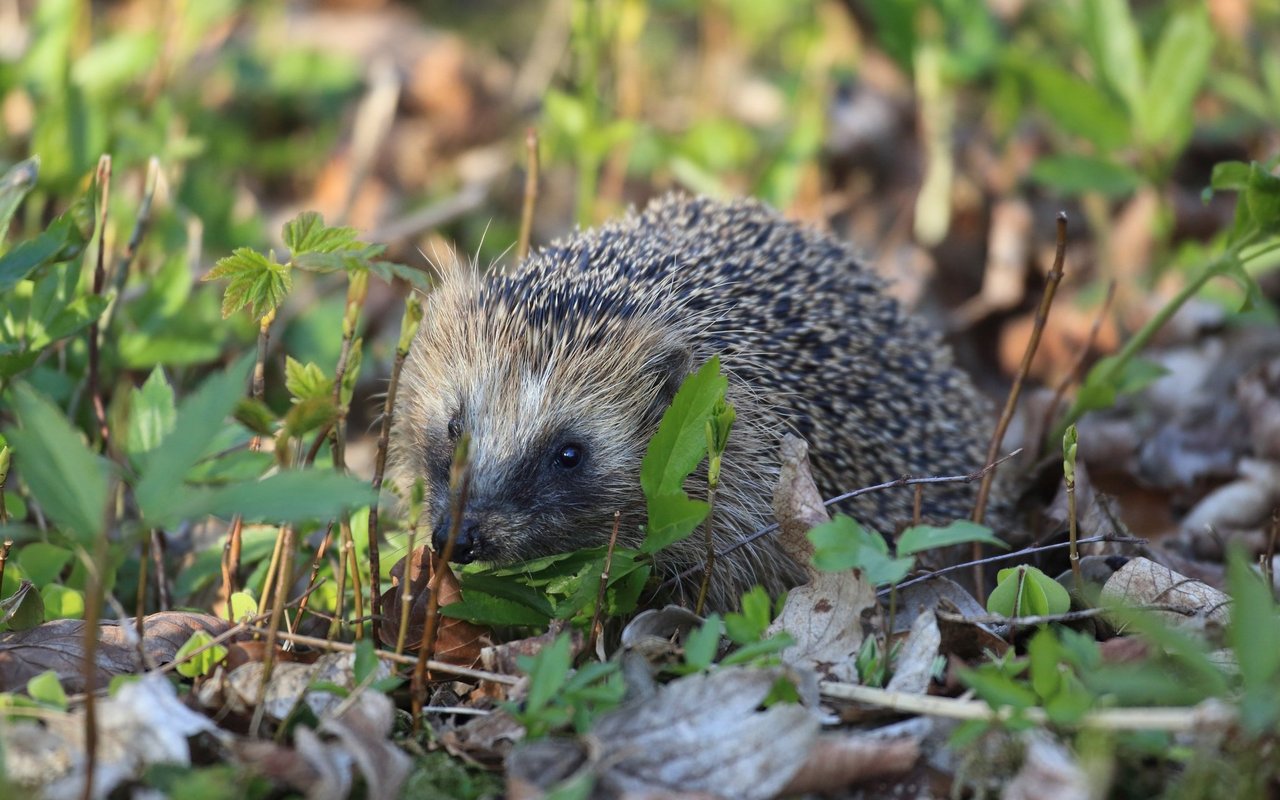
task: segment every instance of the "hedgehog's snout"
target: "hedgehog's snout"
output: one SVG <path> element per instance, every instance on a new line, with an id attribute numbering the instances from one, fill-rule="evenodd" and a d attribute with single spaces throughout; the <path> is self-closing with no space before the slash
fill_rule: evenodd
<path id="1" fill-rule="evenodd" d="M 480 521 L 474 517 L 468 515 L 463 518 L 457 532 L 450 560 L 456 563 L 468 563 L 476 559 L 481 537 L 481 528 Z M 433 548 L 436 553 L 443 553 L 450 532 L 448 525 L 438 525 L 433 532 Z"/>

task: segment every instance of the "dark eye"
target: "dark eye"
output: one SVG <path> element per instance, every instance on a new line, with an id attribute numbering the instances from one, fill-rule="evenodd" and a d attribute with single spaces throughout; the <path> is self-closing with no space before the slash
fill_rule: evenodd
<path id="1" fill-rule="evenodd" d="M 574 443 L 568 443 L 561 446 L 556 455 L 556 464 L 560 467 L 567 470 L 576 468 L 582 461 L 584 450 L 581 445 Z"/>
<path id="2" fill-rule="evenodd" d="M 450 439 L 456 441 L 460 438 L 462 431 L 462 422 L 460 414 L 455 414 L 450 420 L 447 427 L 447 432 Z"/>

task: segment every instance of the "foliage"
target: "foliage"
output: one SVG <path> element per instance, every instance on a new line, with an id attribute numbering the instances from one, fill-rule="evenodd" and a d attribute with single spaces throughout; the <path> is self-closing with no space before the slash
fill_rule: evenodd
<path id="1" fill-rule="evenodd" d="M 838 514 L 833 519 L 810 530 L 807 537 L 815 546 L 813 564 L 824 571 L 860 570 L 866 579 L 876 585 L 899 583 L 915 566 L 913 555 L 924 550 L 964 543 L 978 542 L 1005 547 L 989 528 L 964 520 L 955 521 L 944 527 L 923 525 L 913 526 L 903 531 L 896 546 L 897 558 L 891 555 L 888 543 L 883 536 L 866 528 L 846 515 Z"/>
<path id="2" fill-rule="evenodd" d="M 1009 617 L 1054 615 L 1065 613 L 1070 609 L 1071 601 L 1068 592 L 1056 581 L 1034 566 L 1019 565 L 1015 567 L 1001 570 L 997 573 L 997 585 L 988 598 L 987 607 L 991 612 Z"/>
<path id="3" fill-rule="evenodd" d="M 525 727 L 528 738 L 536 738 L 570 725 L 579 733 L 585 733 L 597 716 L 615 707 L 621 702 L 625 688 L 617 662 L 590 663 L 577 670 L 571 669 L 572 643 L 569 634 L 561 634 L 534 655 L 520 657 L 518 666 L 530 676 L 528 690 L 523 702 L 518 705 L 507 703 L 504 707 Z"/>

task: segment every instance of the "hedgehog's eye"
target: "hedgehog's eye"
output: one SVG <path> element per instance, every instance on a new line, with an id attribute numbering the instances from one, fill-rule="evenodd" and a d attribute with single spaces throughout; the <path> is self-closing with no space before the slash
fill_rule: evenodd
<path id="1" fill-rule="evenodd" d="M 462 432 L 462 422 L 460 414 L 455 413 L 448 423 L 447 430 L 448 435 L 451 440 L 456 442 L 460 437 Z"/>
<path id="2" fill-rule="evenodd" d="M 558 466 L 564 469 L 569 470 L 576 468 L 581 463 L 584 453 L 584 449 L 580 444 L 570 442 L 561 446 L 557 452 L 555 461 Z"/>

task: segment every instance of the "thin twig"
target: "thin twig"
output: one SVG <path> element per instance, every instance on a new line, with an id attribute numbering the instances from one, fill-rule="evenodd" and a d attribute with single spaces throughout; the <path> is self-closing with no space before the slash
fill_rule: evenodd
<path id="1" fill-rule="evenodd" d="M 169 611 L 172 605 L 172 601 L 165 563 L 167 552 L 166 540 L 163 531 L 155 528 L 151 533 L 151 548 L 152 560 L 155 568 L 157 591 L 157 603 L 160 611 Z"/>
<path id="2" fill-rule="evenodd" d="M 987 453 L 987 462 L 994 461 L 1016 409 L 1023 385 L 1028 375 L 1046 325 L 1049 312 L 1058 286 L 1062 280 L 1065 256 L 1067 218 L 1065 212 L 1059 212 L 1056 219 L 1057 231 L 1056 251 L 1052 268 L 1048 274 L 1040 305 L 1037 310 L 1032 332 L 1024 353 L 1023 359 L 1009 392 L 1005 406 L 990 441 Z M 995 473 L 994 469 L 985 474 L 979 488 L 972 519 L 979 524 L 983 522 Z M 982 551 L 982 543 L 974 541 L 973 546 L 973 555 L 975 562 L 973 579 L 975 595 L 979 602 L 985 604 L 985 575 L 980 559 Z"/>
<path id="3" fill-rule="evenodd" d="M 1270 591 L 1274 592 L 1274 560 L 1276 552 L 1277 538 L 1280 533 L 1280 506 L 1272 510 L 1268 539 L 1262 567 Z M 0 571 L 0 577 L 2 577 L 2 571 Z"/>
<path id="4" fill-rule="evenodd" d="M 1038 553 L 1070 547 L 1069 541 L 1049 544 L 1032 546 L 1014 552 L 998 554 L 980 559 L 983 565 L 1014 559 Z M 938 578 L 950 573 L 974 567 L 975 562 L 969 561 L 937 569 L 929 573 L 897 584 L 898 589 Z M 1100 542 L 1127 544 L 1145 544 L 1149 541 L 1143 538 L 1107 535 L 1101 535 L 1077 540 L 1077 544 Z M 886 596 L 891 589 L 885 588 L 878 591 L 879 596 Z"/>
<path id="5" fill-rule="evenodd" d="M 153 155 L 148 161 L 143 193 L 134 226 L 124 251 L 116 261 L 111 278 L 112 287 L 115 291 L 115 299 L 104 314 L 102 329 L 108 330 L 121 303 L 120 298 L 128 276 L 142 241 L 150 226 L 153 204 L 160 173 L 160 161 Z"/>
<path id="6" fill-rule="evenodd" d="M 1008 706 L 996 711 L 985 701 L 924 695 L 823 680 L 819 685 L 820 694 L 829 698 L 858 702 L 898 712 L 965 720 L 1006 721 L 1016 715 L 1020 718 L 1038 725 L 1049 724 L 1051 720 L 1043 708 L 1035 707 L 1016 710 Z M 1236 715 L 1233 709 L 1218 700 L 1210 700 L 1193 707 L 1151 708 L 1114 708 L 1089 711 L 1071 727 L 1101 730 L 1145 730 L 1181 733 L 1229 730 L 1234 724 Z"/>
<path id="7" fill-rule="evenodd" d="M 372 634 L 374 641 L 380 641 L 380 628 L 382 616 L 381 597 L 381 576 L 379 534 L 379 500 L 385 476 L 395 406 L 401 374 L 417 332 L 423 313 L 421 302 L 411 294 L 406 300 L 396 352 L 383 408 L 376 450 L 374 476 L 371 484 L 375 494 L 375 502 L 371 505 L 368 523 L 368 557 L 370 565 L 370 613 L 372 617 Z"/>
<path id="8" fill-rule="evenodd" d="M 336 567 L 337 580 L 336 585 L 336 606 L 334 615 L 327 633 L 327 637 L 330 641 L 337 637 L 342 623 L 345 606 L 345 590 L 349 559 L 348 553 L 349 545 L 346 541 L 340 539 L 338 549 L 338 559 Z"/>
<path id="9" fill-rule="evenodd" d="M 93 274 L 93 295 L 100 298 L 105 287 L 105 267 L 107 226 L 112 163 L 110 154 L 103 154 L 100 158 L 97 169 L 97 183 L 99 191 L 98 242 Z M 88 352 L 87 389 L 99 429 L 103 450 L 108 449 L 109 431 L 104 404 L 100 391 L 100 349 L 99 345 L 100 323 L 100 317 L 91 323 L 88 333 Z"/>
<path id="10" fill-rule="evenodd" d="M 353 611 L 356 619 L 362 619 L 364 615 L 361 576 L 351 527 L 348 517 L 342 516 L 339 521 L 341 535 L 344 545 L 343 549 L 347 559 L 347 564 L 353 597 Z M 362 625 L 357 625 L 354 632 L 356 640 L 362 640 L 364 636 L 364 630 Z"/>
<path id="11" fill-rule="evenodd" d="M 295 534 L 293 524 L 286 524 L 281 530 L 278 540 L 281 555 L 275 575 L 273 604 L 270 621 L 267 629 L 262 673 L 255 710 L 250 727 L 250 736 L 257 739 L 263 717 L 267 685 L 275 662 L 275 649 L 279 631 L 279 624 L 283 614 L 285 597 L 290 587 Z"/>
<path id="12" fill-rule="evenodd" d="M 0 585 L 3 585 L 3 579 L 8 558 L 13 545 L 13 540 L 6 538 L 0 546 Z"/>
<path id="13" fill-rule="evenodd" d="M 989 463 L 980 469 L 968 474 L 945 476 L 915 477 L 905 476 L 889 481 L 857 489 L 823 501 L 824 506 L 830 506 L 868 493 L 905 486 L 950 483 L 966 483 L 978 480 L 990 470 L 1021 453 L 1022 449 L 1018 448 L 995 461 Z M 765 536 L 775 533 L 780 527 L 776 521 L 717 551 L 716 557 L 721 558 Z M 703 568 L 704 564 L 697 564 L 676 575 L 669 578 L 660 586 L 660 590 L 665 590 L 699 573 Z"/>
<path id="14" fill-rule="evenodd" d="M 538 134 L 535 127 L 530 126 L 527 130 L 525 139 L 526 149 L 526 170 L 520 228 L 516 256 L 517 262 L 523 262 L 529 253 L 535 207 L 537 198 L 539 177 Z"/>
<path id="15" fill-rule="evenodd" d="M 401 582 L 400 605 L 400 613 L 396 639 L 395 649 L 396 655 L 403 654 L 409 625 L 410 612 L 413 601 L 413 581 L 409 579 L 410 566 L 409 561 L 417 549 L 417 533 L 421 525 L 422 516 L 426 509 L 426 504 L 422 504 L 414 521 L 409 530 L 407 549 L 408 554 L 405 559 L 405 571 Z M 379 623 L 375 615 L 373 624 L 376 631 Z M 372 610 L 374 614 L 380 613 L 380 609 Z"/>
<path id="16" fill-rule="evenodd" d="M 149 533 L 142 537 L 135 603 L 135 628 L 137 636 L 141 640 L 144 635 L 144 619 L 146 611 L 146 592 L 148 576 L 148 561 L 150 560 L 151 538 Z"/>
<path id="17" fill-rule="evenodd" d="M 451 675 L 463 678 L 488 681 L 505 685 L 516 685 L 520 679 L 516 677 L 462 666 L 434 660 L 427 660 L 424 666 L 432 672 Z M 278 638 L 296 644 L 334 652 L 355 652 L 356 648 L 353 644 L 331 641 L 321 638 L 281 632 Z M 420 659 L 416 656 L 398 655 L 386 650 L 375 649 L 374 653 L 380 659 L 393 663 L 409 666 L 416 666 Z M 265 629 L 254 625 L 247 625 L 248 630 L 265 633 Z"/>
<path id="18" fill-rule="evenodd" d="M 1103 606 L 1070 611 L 1059 614 L 1052 614 L 1012 617 L 997 614 L 979 615 L 968 615 L 952 613 L 941 609 L 937 610 L 938 619 L 954 622 L 987 625 L 1005 625 L 1026 627 L 1057 623 L 1077 622 L 1113 613 L 1117 609 Z M 1187 617 L 1193 617 L 1204 611 L 1190 607 L 1162 604 L 1145 604 L 1134 606 L 1125 606 L 1125 610 L 1151 611 L 1176 614 Z"/>
<path id="19" fill-rule="evenodd" d="M 414 670 L 411 690 L 413 715 L 415 730 L 419 730 L 421 723 L 421 708 L 425 704 L 426 684 L 426 663 L 433 654 L 437 633 L 439 598 L 444 573 L 452 556 L 455 543 L 462 525 L 471 478 L 471 468 L 469 456 L 469 434 L 463 434 L 456 448 L 450 474 L 450 526 L 444 546 L 435 558 L 433 575 L 417 662 Z"/>
<path id="20" fill-rule="evenodd" d="M 597 594 L 596 605 L 590 628 L 590 636 L 585 649 L 586 654 L 594 652 L 597 640 L 601 632 L 603 613 L 611 567 L 612 560 L 620 527 L 620 512 L 615 511 L 614 521 Z"/>
<path id="21" fill-rule="evenodd" d="M 308 601 L 311 593 L 318 585 L 318 574 L 325 555 L 332 543 L 334 524 L 331 520 L 326 529 L 325 535 L 316 551 L 307 583 L 308 589 L 299 606 L 298 619 L 300 623 L 307 611 Z"/>
<path id="22" fill-rule="evenodd" d="M 93 787 L 97 757 L 98 735 L 96 708 L 93 694 L 97 680 L 98 666 L 96 658 L 99 637 L 98 626 L 102 611 L 105 588 L 100 566 L 107 563 L 108 547 L 107 533 L 111 528 L 111 520 L 114 503 L 109 499 L 103 513 L 103 525 L 94 538 L 94 551 L 91 557 L 83 548 L 77 548 L 88 578 L 85 599 L 82 677 L 86 694 L 84 726 L 85 746 L 85 783 L 82 796 L 85 800 L 89 800 L 94 796 Z M 108 498 L 114 498 L 116 491 L 108 492 Z"/>

